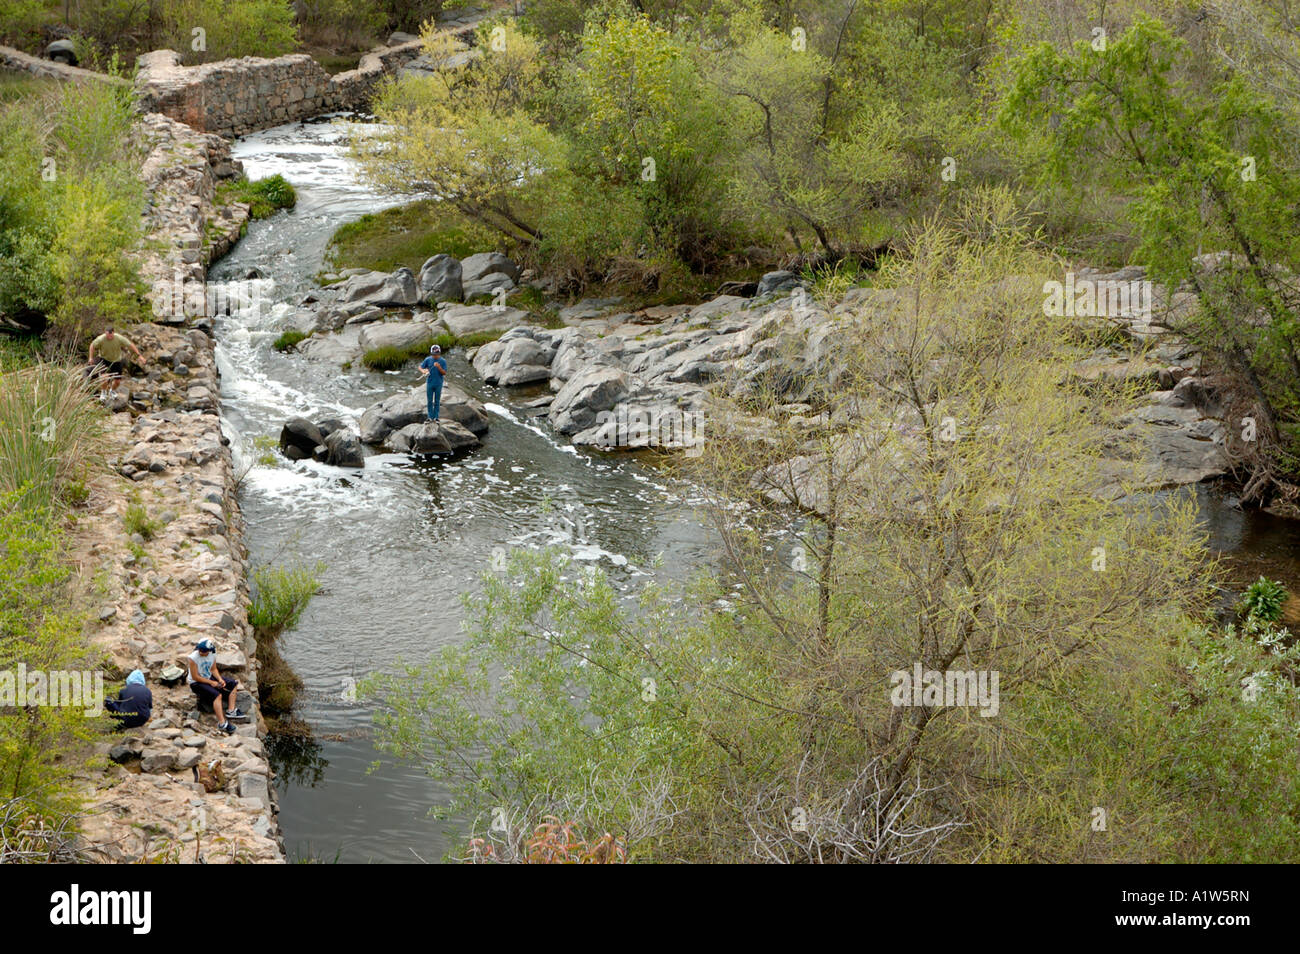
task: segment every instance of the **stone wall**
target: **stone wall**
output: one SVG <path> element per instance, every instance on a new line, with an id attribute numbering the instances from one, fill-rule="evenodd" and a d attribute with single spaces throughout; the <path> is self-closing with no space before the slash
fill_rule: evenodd
<path id="1" fill-rule="evenodd" d="M 378 49 L 364 55 L 356 69 L 331 76 L 307 54 L 293 54 L 272 59 L 248 57 L 186 67 L 175 51 L 161 50 L 142 55 L 137 61 L 136 87 L 141 111 L 162 113 L 202 131 L 232 137 L 334 111 L 367 109 L 378 82 L 420 56 L 423 44 L 417 40 Z"/>
<path id="2" fill-rule="evenodd" d="M 202 283 L 208 262 L 236 241 L 248 216 L 246 206 L 220 207 L 216 201 L 216 181 L 239 172 L 226 141 L 156 113 L 141 117 L 136 134 L 148 154 L 141 171 L 151 201 L 145 222 L 148 232 L 139 254 L 158 321 L 130 328 L 128 334 L 145 355 L 144 375 L 128 378 L 108 420 L 103 449 L 111 468 L 91 482 L 85 512 L 78 517 L 77 549 L 73 554 L 85 579 L 95 581 L 95 608 L 87 635 L 117 673 L 143 670 L 155 701 L 150 724 L 106 739 L 98 748 L 107 759 L 77 776 L 86 800 L 80 846 L 87 856 L 109 862 L 283 862 L 270 765 L 263 742 L 266 727 L 258 711 L 256 641 L 247 617 L 250 594 L 236 471 L 220 418 L 220 377 L 208 318 L 188 319 L 170 303 L 173 282 Z M 204 636 L 216 640 L 220 669 L 241 682 L 238 704 L 252 717 L 231 736 L 217 729 L 214 715 L 197 713 L 193 693 L 183 684 L 166 688 L 159 679 L 163 669 L 182 660 Z M 129 534 L 123 518 L 127 507 L 137 499 L 158 526 L 148 539 Z M 220 760 L 229 783 L 210 794 L 193 778 L 196 765 Z"/>

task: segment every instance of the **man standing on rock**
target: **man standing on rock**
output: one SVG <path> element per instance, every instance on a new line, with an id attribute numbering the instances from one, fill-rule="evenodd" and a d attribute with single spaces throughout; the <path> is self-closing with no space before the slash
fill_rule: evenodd
<path id="1" fill-rule="evenodd" d="M 441 356 L 441 350 L 439 345 L 435 344 L 430 347 L 430 355 L 419 365 L 421 373 L 427 377 L 426 389 L 427 411 L 429 420 L 435 421 L 439 420 L 441 392 L 447 369 L 446 361 Z"/>
<path id="2" fill-rule="evenodd" d="M 115 392 L 120 384 L 125 365 L 123 360 L 125 349 L 129 348 L 134 354 L 138 362 L 143 366 L 144 359 L 139 349 L 128 338 L 117 334 L 111 325 L 106 331 L 92 341 L 89 351 L 89 365 L 92 370 L 102 366 L 106 374 L 105 387 L 108 392 Z M 100 397 L 104 397 L 103 390 Z"/>

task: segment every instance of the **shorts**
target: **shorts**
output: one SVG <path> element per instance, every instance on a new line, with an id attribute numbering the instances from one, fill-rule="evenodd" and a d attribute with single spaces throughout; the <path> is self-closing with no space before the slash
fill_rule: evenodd
<path id="1" fill-rule="evenodd" d="M 211 703 L 217 698 L 218 694 L 222 696 L 223 706 L 228 705 L 230 697 L 238 686 L 238 680 L 225 679 L 225 690 L 220 690 L 208 684 L 195 682 L 190 684 L 191 689 L 199 699 Z"/>
<path id="2" fill-rule="evenodd" d="M 101 369 L 109 376 L 121 376 L 125 371 L 125 361 L 121 360 L 111 362 L 101 357 L 97 358 L 92 373 L 99 373 Z"/>

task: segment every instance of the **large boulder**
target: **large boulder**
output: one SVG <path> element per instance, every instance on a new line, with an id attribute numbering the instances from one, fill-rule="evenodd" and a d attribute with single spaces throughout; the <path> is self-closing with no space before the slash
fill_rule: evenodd
<path id="1" fill-rule="evenodd" d="M 530 334 L 533 329 L 522 328 L 513 330 L 496 341 L 485 344 L 476 352 L 473 365 L 487 383 L 499 385 L 517 385 L 548 380 L 550 376 L 550 363 L 557 349 L 547 341 L 539 341 Z"/>
<path id="2" fill-rule="evenodd" d="M 453 421 L 426 421 L 418 423 L 413 423 L 392 432 L 385 438 L 384 445 L 388 450 L 398 453 L 431 454 L 446 454 L 474 448 L 480 446 L 478 438 L 464 426 Z"/>
<path id="3" fill-rule="evenodd" d="M 324 438 L 324 445 L 327 451 L 325 462 L 334 466 L 359 468 L 364 466 L 365 453 L 362 444 L 357 436 L 348 430 L 342 429 L 333 431 Z"/>
<path id="4" fill-rule="evenodd" d="M 592 367 L 579 372 L 567 381 L 557 394 L 548 412 L 549 419 L 558 433 L 567 435 L 588 429 L 594 425 L 600 412 L 611 410 L 628 397 L 632 387 L 632 379 L 625 371 L 613 367 Z"/>
<path id="5" fill-rule="evenodd" d="M 526 323 L 528 319 L 528 313 L 520 309 L 509 307 L 498 307 L 490 305 L 450 305 L 440 311 L 439 319 L 450 333 L 458 337 L 469 335 L 508 330 Z"/>
<path id="6" fill-rule="evenodd" d="M 475 281 L 492 273 L 500 273 L 509 277 L 512 282 L 518 282 L 520 275 L 519 267 L 512 261 L 504 255 L 498 252 L 486 252 L 472 255 L 461 261 L 462 275 L 462 282 L 466 283 Z"/>
<path id="7" fill-rule="evenodd" d="M 784 291 L 790 291 L 803 284 L 794 273 L 784 270 L 779 270 L 764 274 L 758 284 L 757 293 L 758 297 L 771 294 L 777 294 Z"/>
<path id="8" fill-rule="evenodd" d="M 382 444 L 392 431 L 427 421 L 426 390 L 423 384 L 413 389 L 396 394 L 369 407 L 360 418 L 360 439 L 366 444 Z M 472 398 L 454 384 L 448 383 L 443 386 L 440 408 L 440 417 L 447 421 L 458 423 L 474 434 L 482 434 L 488 430 L 489 422 L 488 414 L 482 403 Z"/>
<path id="9" fill-rule="evenodd" d="M 431 324 L 418 320 L 384 322 L 368 325 L 361 330 L 358 340 L 363 351 L 384 347 L 407 349 L 427 341 L 434 336 Z"/>
<path id="10" fill-rule="evenodd" d="M 373 305 L 400 306 L 411 306 L 420 302 L 416 278 L 409 268 L 402 267 L 391 273 L 374 271 L 352 276 L 339 286 L 339 300 L 344 303 L 364 302 Z"/>
<path id="11" fill-rule="evenodd" d="M 287 421 L 282 428 L 279 440 L 280 450 L 292 460 L 300 460 L 312 457 L 316 448 L 323 443 L 323 437 L 318 427 L 308 419 L 299 417 Z"/>
<path id="12" fill-rule="evenodd" d="M 438 254 L 428 259 L 421 268 L 418 283 L 419 301 L 426 303 L 433 303 L 441 301 L 460 301 L 463 297 L 462 279 L 463 271 L 461 263 L 449 254 Z"/>

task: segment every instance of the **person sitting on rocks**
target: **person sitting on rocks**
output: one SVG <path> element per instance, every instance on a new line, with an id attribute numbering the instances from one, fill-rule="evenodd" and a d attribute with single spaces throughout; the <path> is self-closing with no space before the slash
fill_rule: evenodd
<path id="1" fill-rule="evenodd" d="M 133 352 L 138 362 L 143 366 L 145 360 L 137 346 L 124 336 L 117 334 L 112 326 L 92 341 L 89 351 L 89 366 L 92 373 L 102 368 L 105 375 L 104 385 L 106 390 L 101 390 L 101 400 L 110 392 L 115 392 L 121 382 L 121 376 L 125 369 L 124 352 L 128 348 Z"/>
<path id="2" fill-rule="evenodd" d="M 427 377 L 426 390 L 427 411 L 429 420 L 434 421 L 439 420 L 441 392 L 447 369 L 446 361 L 441 356 L 441 350 L 439 345 L 435 344 L 430 347 L 430 354 L 419 366 L 421 374 Z"/>
<path id="3" fill-rule="evenodd" d="M 144 725 L 149 721 L 152 711 L 152 692 L 146 687 L 144 674 L 138 669 L 133 671 L 127 676 L 125 686 L 118 694 L 118 698 L 105 700 L 104 706 L 118 721 L 117 729 L 135 728 Z"/>
<path id="4" fill-rule="evenodd" d="M 214 640 L 206 638 L 197 642 L 195 651 L 187 657 L 189 685 L 199 701 L 210 701 L 218 723 L 218 728 L 230 735 L 236 730 L 230 719 L 243 718 L 243 713 L 236 707 L 229 707 L 238 685 L 238 680 L 223 678 L 216 663 Z"/>

